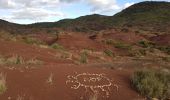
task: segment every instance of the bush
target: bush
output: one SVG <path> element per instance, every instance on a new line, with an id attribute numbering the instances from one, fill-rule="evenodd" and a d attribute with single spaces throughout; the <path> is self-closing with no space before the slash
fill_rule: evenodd
<path id="1" fill-rule="evenodd" d="M 162 100 L 166 100 L 166 99 L 170 98 L 170 73 L 160 72 L 153 70 L 141 70 L 143 71 L 139 71 L 135 72 L 132 78 L 132 83 L 133 85 L 137 90 L 138 91 L 143 95 L 150 98 L 157 98 Z"/>
<path id="2" fill-rule="evenodd" d="M 56 43 L 54 44 L 53 45 L 52 43 L 51 48 L 60 50 L 64 50 L 64 47 Z"/>

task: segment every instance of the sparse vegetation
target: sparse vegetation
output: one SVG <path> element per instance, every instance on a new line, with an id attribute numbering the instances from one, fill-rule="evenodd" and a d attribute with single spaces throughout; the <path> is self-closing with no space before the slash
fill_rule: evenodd
<path id="1" fill-rule="evenodd" d="M 170 98 L 170 73 L 166 72 L 151 70 L 141 70 L 143 71 L 139 71 L 135 72 L 132 78 L 132 83 L 133 85 L 137 90 L 138 91 L 143 95 L 149 98 L 157 98 L 161 100 L 165 100 L 169 98 Z"/>
<path id="2" fill-rule="evenodd" d="M 24 100 L 24 97 L 19 95 L 18 95 L 16 99 L 17 100 Z"/>
<path id="3" fill-rule="evenodd" d="M 120 42 L 115 42 L 114 45 L 115 47 L 120 49 L 131 50 L 132 48 L 132 46 L 128 44 Z"/>
<path id="4" fill-rule="evenodd" d="M 34 45 L 38 45 L 47 44 L 45 43 L 44 42 L 32 37 L 23 37 L 22 41 L 23 39 L 23 43 L 24 42 L 28 44 Z"/>
<path id="5" fill-rule="evenodd" d="M 167 53 L 170 54 L 170 46 L 157 46 L 159 47 L 155 47 L 162 51 Z"/>
<path id="6" fill-rule="evenodd" d="M 90 95 L 89 100 L 98 100 L 98 93 L 95 92 L 93 95 Z"/>
<path id="7" fill-rule="evenodd" d="M 170 62 L 170 57 L 162 57 L 162 60 L 168 62 Z"/>
<path id="8" fill-rule="evenodd" d="M 139 45 L 143 47 L 144 48 L 153 48 L 155 44 L 149 41 L 141 40 L 143 41 L 139 41 Z"/>
<path id="9" fill-rule="evenodd" d="M 101 41 L 108 45 L 114 45 L 114 40 L 110 39 L 106 39 L 106 40 Z"/>
<path id="10" fill-rule="evenodd" d="M 46 82 L 50 85 L 54 84 L 53 83 L 53 74 L 51 73 Z"/>
<path id="11" fill-rule="evenodd" d="M 0 73 L 0 95 L 4 93 L 7 89 L 6 82 L 6 75 L 4 73 Z"/>
<path id="12" fill-rule="evenodd" d="M 51 45 L 51 48 L 59 50 L 64 50 L 64 47 L 56 43 L 55 43 Z"/>
<path id="13" fill-rule="evenodd" d="M 10 57 L 6 57 L 0 56 L 0 65 L 5 65 L 18 64 L 26 64 L 30 65 L 35 64 L 42 64 L 42 61 L 39 60 L 34 58 L 32 59 L 27 60 L 22 57 L 17 55 L 14 55 Z"/>
<path id="14" fill-rule="evenodd" d="M 88 57 L 87 59 L 88 53 L 86 51 L 82 51 L 84 52 L 81 52 L 80 57 L 80 62 L 84 64 L 88 62 Z"/>
<path id="15" fill-rule="evenodd" d="M 111 50 L 107 49 L 105 50 L 104 51 L 104 52 L 107 56 L 112 57 L 114 57 L 114 54 Z"/>

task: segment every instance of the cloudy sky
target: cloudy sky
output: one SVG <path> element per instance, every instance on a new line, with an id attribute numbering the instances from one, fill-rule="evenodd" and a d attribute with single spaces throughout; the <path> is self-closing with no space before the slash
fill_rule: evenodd
<path id="1" fill-rule="evenodd" d="M 68 18 L 74 18 L 85 15 L 97 13 L 98 14 L 108 15 L 112 15 L 133 4 L 139 2 L 144 1 L 142 0 L 0 0 L 0 19 L 3 19 L 8 21 L 13 22 L 24 24 L 39 22 L 48 22 L 57 21 L 61 19 Z M 166 1 L 170 1 L 170 0 L 166 0 Z"/>

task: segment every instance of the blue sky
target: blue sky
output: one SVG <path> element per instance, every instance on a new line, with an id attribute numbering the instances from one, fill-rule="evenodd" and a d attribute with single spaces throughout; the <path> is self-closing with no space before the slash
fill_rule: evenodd
<path id="1" fill-rule="evenodd" d="M 61 19 L 68 18 L 74 18 L 85 15 L 93 14 L 95 13 L 105 15 L 113 15 L 118 12 L 135 3 L 141 2 L 144 0 L 0 0 L 0 14 L 1 12 L 0 18 L 8 21 L 22 24 L 26 24 L 38 22 L 52 22 L 57 21 Z M 170 0 L 166 0 L 166 1 L 170 1 Z"/>

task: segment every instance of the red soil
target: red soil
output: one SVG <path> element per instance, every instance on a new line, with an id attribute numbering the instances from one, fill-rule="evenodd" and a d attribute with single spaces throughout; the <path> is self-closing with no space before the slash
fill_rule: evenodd
<path id="1" fill-rule="evenodd" d="M 164 35 L 160 35 L 152 37 L 149 39 L 159 45 L 166 45 L 170 46 L 170 34 L 166 34 Z"/>
<path id="2" fill-rule="evenodd" d="M 62 100 L 89 100 L 90 94 L 90 89 L 89 87 L 88 92 L 85 92 L 85 88 L 81 87 L 76 90 L 75 89 L 71 89 L 69 84 L 68 86 L 66 83 L 68 74 L 69 75 L 77 76 L 75 75 L 78 74 L 84 73 L 97 74 L 106 74 L 105 76 L 112 80 L 112 84 L 109 91 L 109 97 L 106 97 L 105 92 L 98 89 L 99 92 L 98 97 L 100 97 L 96 100 L 136 100 L 140 98 L 142 98 L 131 88 L 130 83 L 130 79 L 129 79 L 131 72 L 126 70 L 119 71 L 117 70 L 104 70 L 99 68 L 87 67 L 79 67 L 68 65 L 50 65 L 41 67 L 39 67 L 35 69 L 27 69 L 21 68 L 20 70 L 16 69 L 15 70 L 11 70 L 0 68 L 0 72 L 2 72 L 6 74 L 7 78 L 7 85 L 8 89 L 7 90 L 4 94 L 0 96 L 0 100 L 8 100 L 8 98 L 11 98 L 11 100 L 16 100 L 17 96 L 21 96 L 26 100 L 57 100 L 55 99 Z M 52 84 L 48 84 L 47 81 L 49 77 L 52 73 L 53 79 Z M 118 87 L 118 91 L 117 89 L 113 84 L 116 84 Z M 103 84 L 105 83 L 104 81 Z"/>
<path id="3" fill-rule="evenodd" d="M 89 49 L 97 50 L 98 51 L 102 51 L 106 49 L 107 47 L 103 44 L 100 42 L 89 39 L 89 37 L 84 35 L 80 35 L 76 34 L 77 35 L 63 35 L 59 37 L 58 43 L 69 49 L 74 50 Z"/>
<path id="4" fill-rule="evenodd" d="M 136 33 L 130 32 L 124 33 L 122 32 L 110 31 L 108 32 L 104 32 L 103 38 L 116 40 L 117 41 L 121 41 L 127 43 L 135 43 L 143 39 L 143 37 L 135 34 Z"/>
<path id="5" fill-rule="evenodd" d="M 22 43 L 14 42 L 0 41 L 1 46 L 0 47 L 0 54 L 5 56 L 18 55 L 28 59 L 36 58 L 41 60 L 46 64 L 40 65 L 20 65 L 4 66 L 0 66 L 0 71 L 6 75 L 7 85 L 7 90 L 4 94 L 0 95 L 0 100 L 17 100 L 17 97 L 23 97 L 24 100 L 89 100 L 90 96 L 93 95 L 92 89 L 88 88 L 87 90 L 82 86 L 77 89 L 73 89 L 70 87 L 77 85 L 76 78 L 68 79 L 68 75 L 75 76 L 78 74 L 86 73 L 93 74 L 103 74 L 110 80 L 102 81 L 98 82 L 104 85 L 108 85 L 108 82 L 111 82 L 111 86 L 109 86 L 109 90 L 107 86 L 103 87 L 103 92 L 99 87 L 94 89 L 99 92 L 97 100 L 138 100 L 142 97 L 136 92 L 132 88 L 130 84 L 130 77 L 133 71 L 129 70 L 118 70 L 104 69 L 100 67 L 96 68 L 92 66 L 88 65 L 89 66 L 83 65 L 85 66 L 79 65 L 74 65 L 72 61 L 65 59 L 58 58 L 54 55 L 58 55 L 61 53 L 56 50 L 51 49 L 47 48 L 41 48 Z M 105 46 L 82 35 L 80 36 L 72 36 L 66 35 L 68 36 L 62 36 L 57 43 L 61 43 L 64 47 L 75 50 L 78 49 L 88 48 L 92 47 L 99 50 L 105 49 Z M 69 80 L 74 81 L 74 84 L 65 84 Z M 109 93 L 108 98 L 104 90 L 107 90 Z M 82 78 L 77 81 L 81 82 L 86 78 Z M 94 78 L 89 85 L 97 85 L 93 84 Z M 52 78 L 52 83 L 47 83 L 51 81 L 50 80 L 50 75 Z M 86 77 L 89 78 L 91 77 Z"/>
<path id="6" fill-rule="evenodd" d="M 36 59 L 35 58 L 44 62 L 53 63 L 72 63 L 71 61 L 55 57 L 59 54 L 61 53 L 59 52 L 58 52 L 55 50 L 51 49 L 41 48 L 34 46 L 22 43 L 16 42 L 10 42 L 4 41 L 0 41 L 1 46 L 0 47 L 0 54 L 6 56 L 11 56 L 16 55 L 21 56 L 26 59 L 34 59 L 32 58 Z"/>

